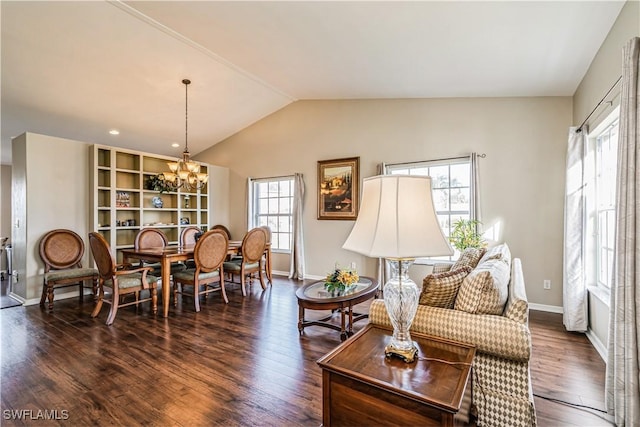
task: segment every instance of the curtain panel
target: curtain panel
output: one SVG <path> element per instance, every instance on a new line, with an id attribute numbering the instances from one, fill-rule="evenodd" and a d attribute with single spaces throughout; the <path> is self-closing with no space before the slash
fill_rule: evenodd
<path id="1" fill-rule="evenodd" d="M 586 225 L 585 216 L 584 171 L 585 139 L 584 132 L 577 131 L 576 127 L 571 127 L 569 132 L 566 167 L 564 225 L 563 278 L 563 321 L 565 328 L 569 331 L 586 332 L 588 327 L 587 293 L 585 271 L 585 235 Z"/>
<path id="2" fill-rule="evenodd" d="M 290 260 L 290 267 L 289 278 L 303 280 L 305 273 L 303 223 L 303 216 L 304 196 L 305 192 L 303 176 L 301 173 L 295 173 L 294 178 L 294 194 L 292 212 L 292 244 Z"/>
<path id="3" fill-rule="evenodd" d="M 606 386 L 606 402 L 608 412 L 613 415 L 617 426 L 640 426 L 640 373 L 639 364 L 640 280 L 640 217 L 638 213 L 640 206 L 640 110 L 638 105 L 640 97 L 640 37 L 635 37 L 625 44 L 623 51 L 622 87 L 619 126 L 617 179 L 616 190 L 616 237 L 614 253 L 614 273 L 611 295 Z"/>

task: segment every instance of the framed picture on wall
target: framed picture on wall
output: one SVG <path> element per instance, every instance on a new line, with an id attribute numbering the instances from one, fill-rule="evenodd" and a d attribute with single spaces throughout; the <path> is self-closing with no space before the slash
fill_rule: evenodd
<path id="1" fill-rule="evenodd" d="M 359 198 L 359 157 L 318 161 L 318 220 L 355 220 L 358 214 Z"/>

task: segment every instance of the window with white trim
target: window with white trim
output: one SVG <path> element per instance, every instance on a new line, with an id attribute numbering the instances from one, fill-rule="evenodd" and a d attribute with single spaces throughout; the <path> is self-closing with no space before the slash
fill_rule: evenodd
<path id="1" fill-rule="evenodd" d="M 445 236 L 449 236 L 455 222 L 460 219 L 472 219 L 471 208 L 471 195 L 472 179 L 470 158 L 464 158 L 385 165 L 385 174 L 397 174 L 427 176 L 432 177 L 432 191 L 434 204 L 437 216 Z M 455 260 L 460 254 L 456 251 L 453 256 L 427 258 L 431 260 Z"/>
<path id="2" fill-rule="evenodd" d="M 255 179 L 251 179 L 251 202 L 249 207 L 250 213 L 250 228 L 261 226 L 269 226 L 272 232 L 271 245 L 272 251 L 288 252 L 291 250 L 292 238 L 292 212 L 294 189 L 294 176 L 284 176 L 286 177 Z"/>
<path id="3" fill-rule="evenodd" d="M 617 118 L 602 131 L 597 133 L 595 140 L 595 207 L 597 220 L 595 224 L 596 236 L 595 246 L 596 250 L 595 258 L 596 262 L 596 277 L 598 285 L 610 290 L 612 280 L 616 214 L 615 206 L 618 132 L 618 120 Z"/>

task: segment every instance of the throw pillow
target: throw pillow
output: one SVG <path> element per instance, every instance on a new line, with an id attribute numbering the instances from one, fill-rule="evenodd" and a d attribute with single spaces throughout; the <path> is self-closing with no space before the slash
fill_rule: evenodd
<path id="1" fill-rule="evenodd" d="M 461 254 L 457 261 L 455 262 L 451 268 L 451 270 L 455 270 L 464 267 L 471 267 L 471 269 L 475 268 L 478 264 L 479 260 L 481 259 L 485 252 L 485 248 L 466 248 Z"/>
<path id="2" fill-rule="evenodd" d="M 420 295 L 419 304 L 443 308 L 453 308 L 458 291 L 462 282 L 472 269 L 469 267 L 463 267 L 458 269 L 436 274 L 430 274 L 423 279 L 423 287 Z"/>
<path id="3" fill-rule="evenodd" d="M 509 247 L 506 243 L 502 243 L 488 249 L 486 251 L 478 263 L 478 266 L 485 262 L 492 259 L 504 259 L 511 260 L 511 255 Z"/>
<path id="4" fill-rule="evenodd" d="M 486 261 L 478 266 L 463 280 L 454 304 L 455 309 L 467 312 L 473 314 L 488 314 L 501 315 L 508 297 L 508 288 L 510 277 L 510 260 L 508 259 L 493 259 Z"/>

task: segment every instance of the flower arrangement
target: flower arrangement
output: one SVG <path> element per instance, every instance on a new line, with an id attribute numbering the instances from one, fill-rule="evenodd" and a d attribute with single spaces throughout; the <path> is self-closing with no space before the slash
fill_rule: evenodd
<path id="1" fill-rule="evenodd" d="M 359 280 L 358 273 L 354 270 L 337 268 L 333 272 L 328 274 L 325 279 L 325 288 L 328 292 L 341 294 L 351 289 Z"/>
<path id="2" fill-rule="evenodd" d="M 165 180 L 163 174 L 153 175 L 148 177 L 145 183 L 147 190 L 153 190 L 161 192 L 159 193 L 167 192 L 176 191 L 176 188 L 172 186 L 170 182 Z"/>

